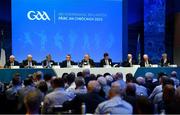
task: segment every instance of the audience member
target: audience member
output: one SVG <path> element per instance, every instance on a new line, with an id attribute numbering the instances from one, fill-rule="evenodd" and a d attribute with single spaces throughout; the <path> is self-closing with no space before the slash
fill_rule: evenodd
<path id="1" fill-rule="evenodd" d="M 43 113 L 50 113 L 52 112 L 52 108 L 57 105 L 62 105 L 65 101 L 70 100 L 72 99 L 71 95 L 67 92 L 65 91 L 64 87 L 64 83 L 63 79 L 59 78 L 55 78 L 54 80 L 53 78 L 52 84 L 51 84 L 54 90 L 52 90 L 54 91 L 50 93 L 45 96 L 44 100 L 43 109 Z"/>
<path id="2" fill-rule="evenodd" d="M 170 76 L 170 80 L 171 79 L 174 81 L 175 87 L 178 87 L 180 84 L 178 77 L 177 79 L 178 75 L 177 77 L 177 72 L 176 71 L 172 71 Z"/>
<path id="3" fill-rule="evenodd" d="M 122 99 L 121 97 L 121 93 L 120 89 L 121 89 L 119 86 L 115 87 L 116 86 L 112 87 L 111 88 L 109 92 L 109 100 L 103 102 L 99 104 L 97 108 L 96 109 L 95 114 L 131 114 L 133 113 L 133 109 L 131 105 L 127 102 Z"/>
<path id="4" fill-rule="evenodd" d="M 42 99 L 42 96 L 40 91 L 38 90 L 35 90 L 28 92 L 24 99 L 24 101 L 26 109 L 26 115 L 40 114 L 40 107 Z"/>
<path id="5" fill-rule="evenodd" d="M 73 113 L 78 114 L 82 113 L 81 112 L 81 106 L 84 102 L 85 103 L 86 111 L 86 113 L 90 113 L 93 114 L 99 103 L 103 102 L 105 99 L 100 96 L 99 93 L 99 92 L 101 88 L 100 84 L 97 81 L 93 80 L 91 81 L 89 81 L 87 89 L 88 89 L 88 93 L 84 94 L 78 95 L 71 101 L 68 101 L 63 104 L 63 106 L 65 110 L 69 110 L 69 109 L 73 110 Z"/>
<path id="6" fill-rule="evenodd" d="M 87 88 L 86 88 L 84 79 L 82 77 L 79 77 L 75 78 L 75 83 L 76 87 L 74 93 L 77 94 L 83 94 L 87 93 Z"/>
<path id="7" fill-rule="evenodd" d="M 136 107 L 135 108 L 136 112 L 133 114 L 142 114 L 140 115 L 147 114 L 153 114 L 154 110 L 153 109 L 153 105 L 151 101 L 147 99 L 149 98 L 142 96 L 138 96 L 136 100 Z"/>
<path id="8" fill-rule="evenodd" d="M 145 85 L 143 85 L 147 88 L 148 92 L 148 95 L 150 95 L 155 87 L 155 84 L 153 82 L 154 74 L 151 72 L 147 72 L 145 75 Z"/>
<path id="9" fill-rule="evenodd" d="M 109 90 L 110 90 L 110 86 L 107 85 L 107 80 L 102 76 L 97 79 L 97 80 L 101 86 L 101 87 L 105 94 L 105 98 L 109 97 L 108 96 Z"/>
<path id="10" fill-rule="evenodd" d="M 145 83 L 145 79 L 142 77 L 137 77 L 136 80 L 137 84 L 136 85 L 136 95 L 141 96 L 148 96 L 147 90 L 145 86 L 144 88 Z"/>

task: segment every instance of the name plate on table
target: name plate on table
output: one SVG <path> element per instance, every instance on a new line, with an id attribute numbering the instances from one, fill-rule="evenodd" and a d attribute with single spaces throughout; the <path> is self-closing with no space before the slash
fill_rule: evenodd
<path id="1" fill-rule="evenodd" d="M 77 65 L 72 65 L 71 69 L 72 68 L 79 68 L 79 66 Z"/>
<path id="2" fill-rule="evenodd" d="M 43 68 L 43 66 L 37 66 L 34 68 Z"/>
<path id="3" fill-rule="evenodd" d="M 17 66 L 12 66 L 9 68 L 14 69 L 19 69 L 21 67 Z"/>
<path id="4" fill-rule="evenodd" d="M 104 65 L 104 68 L 111 68 L 111 66 L 109 65 Z"/>
<path id="5" fill-rule="evenodd" d="M 169 65 L 169 67 L 177 67 L 177 65 Z"/>
<path id="6" fill-rule="evenodd" d="M 136 67 L 137 68 L 141 66 L 139 65 L 134 65 L 131 67 Z"/>
<path id="7" fill-rule="evenodd" d="M 158 65 L 157 64 L 153 64 L 153 65 L 150 66 L 152 67 L 158 67 Z"/>
<path id="8" fill-rule="evenodd" d="M 83 68 L 90 68 L 90 65 L 84 65 Z"/>
<path id="9" fill-rule="evenodd" d="M 60 66 L 58 65 L 56 65 L 51 67 L 54 69 L 60 69 Z"/>

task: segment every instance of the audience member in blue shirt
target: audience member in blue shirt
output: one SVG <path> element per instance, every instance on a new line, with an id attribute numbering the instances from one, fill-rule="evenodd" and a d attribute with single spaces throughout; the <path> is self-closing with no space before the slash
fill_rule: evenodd
<path id="1" fill-rule="evenodd" d="M 131 105 L 127 102 L 123 100 L 120 96 L 120 87 L 118 86 L 112 86 L 109 92 L 109 97 L 110 99 L 99 104 L 97 108 L 96 109 L 95 114 L 131 114 L 133 113 L 133 109 Z"/>

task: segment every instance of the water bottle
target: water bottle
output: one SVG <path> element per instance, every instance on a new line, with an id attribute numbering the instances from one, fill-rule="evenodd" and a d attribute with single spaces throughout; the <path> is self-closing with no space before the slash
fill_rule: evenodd
<path id="1" fill-rule="evenodd" d="M 85 115 L 86 113 L 86 106 L 84 102 L 83 102 L 81 106 L 81 111 L 82 115 Z"/>

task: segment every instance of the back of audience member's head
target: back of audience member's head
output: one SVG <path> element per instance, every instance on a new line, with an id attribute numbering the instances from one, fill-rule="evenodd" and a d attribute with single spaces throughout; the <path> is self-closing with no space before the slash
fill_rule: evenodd
<path id="1" fill-rule="evenodd" d="M 136 113 L 135 111 L 135 114 L 142 114 L 140 115 L 147 114 L 153 114 L 154 110 L 153 109 L 153 105 L 149 99 L 147 97 L 143 96 L 138 96 L 136 100 L 135 109 Z"/>
<path id="2" fill-rule="evenodd" d="M 35 77 L 36 80 L 38 81 L 42 79 L 43 77 L 43 73 L 41 71 L 37 71 L 39 72 L 36 72 Z"/>
<path id="3" fill-rule="evenodd" d="M 67 82 L 70 86 L 75 80 L 75 73 L 71 72 L 72 73 L 68 74 L 67 78 Z"/>
<path id="4" fill-rule="evenodd" d="M 24 86 L 28 86 L 33 84 L 33 80 L 32 79 L 27 77 L 24 81 Z"/>
<path id="5" fill-rule="evenodd" d="M 162 79 L 162 87 L 163 89 L 166 85 L 170 85 L 174 86 L 174 81 L 166 76 L 163 76 Z"/>
<path id="6" fill-rule="evenodd" d="M 83 73 L 82 72 L 78 72 L 77 75 L 77 77 L 83 77 Z"/>
<path id="7" fill-rule="evenodd" d="M 162 77 L 166 75 L 165 73 L 162 72 L 158 73 L 158 75 L 157 79 L 160 83 L 162 81 L 160 81 Z"/>
<path id="8" fill-rule="evenodd" d="M 38 90 L 33 90 L 29 92 L 28 92 L 24 99 L 25 106 L 27 111 L 26 113 L 29 114 L 38 114 L 39 112 L 40 105 L 42 100 L 42 96 L 40 91 Z"/>
<path id="9" fill-rule="evenodd" d="M 92 81 L 89 81 L 87 89 L 88 89 L 88 92 L 93 92 L 98 93 L 101 89 L 101 87 L 99 83 L 97 82 L 99 81 L 94 80 L 90 80 Z"/>
<path id="10" fill-rule="evenodd" d="M 12 84 L 15 85 L 20 85 L 21 81 L 21 77 L 19 73 L 15 73 L 15 74 L 12 79 Z"/>
<path id="11" fill-rule="evenodd" d="M 97 79 L 97 81 L 101 84 L 99 85 L 103 86 L 107 85 L 107 80 L 102 76 Z"/>
<path id="12" fill-rule="evenodd" d="M 154 77 L 154 74 L 151 72 L 147 72 L 145 75 L 145 81 L 148 82 L 152 82 Z"/>
<path id="13" fill-rule="evenodd" d="M 134 83 L 135 82 L 135 78 L 133 77 L 132 73 L 128 73 L 127 75 L 126 73 L 126 83 Z"/>
<path id="14" fill-rule="evenodd" d="M 52 75 L 50 74 L 45 74 L 44 77 L 45 82 L 46 81 L 50 81 L 52 77 Z"/>
<path id="15" fill-rule="evenodd" d="M 109 95 L 108 96 L 110 99 L 116 96 L 121 96 L 121 92 L 120 87 L 111 87 L 110 92 L 109 90 Z"/>
<path id="16" fill-rule="evenodd" d="M 144 85 L 145 83 L 145 79 L 142 77 L 138 77 L 137 76 L 136 81 L 139 85 Z"/>
<path id="17" fill-rule="evenodd" d="M 85 82 L 83 78 L 79 77 L 77 77 L 76 79 L 75 77 L 75 82 L 76 88 L 83 86 L 85 86 Z"/>
<path id="18" fill-rule="evenodd" d="M 90 80 L 96 80 L 96 75 L 94 74 L 90 74 Z"/>
<path id="19" fill-rule="evenodd" d="M 83 77 L 89 77 L 90 75 L 90 70 L 88 69 L 84 69 L 82 73 L 83 73 Z"/>
<path id="20" fill-rule="evenodd" d="M 43 93 L 46 94 L 47 90 L 48 92 L 48 87 L 46 82 L 44 81 L 40 81 L 38 85 L 37 84 L 37 88 Z"/>
<path id="21" fill-rule="evenodd" d="M 63 73 L 62 75 L 62 79 L 63 78 L 68 76 L 68 73 Z"/>
<path id="22" fill-rule="evenodd" d="M 171 73 L 171 77 L 176 78 L 177 78 L 177 72 L 176 71 L 172 71 Z"/>
<path id="23" fill-rule="evenodd" d="M 118 71 L 115 75 L 115 80 L 118 80 L 123 79 L 123 73 L 119 72 Z"/>
<path id="24" fill-rule="evenodd" d="M 104 73 L 103 77 L 104 76 L 105 77 L 112 74 L 108 73 Z"/>
<path id="25" fill-rule="evenodd" d="M 107 85 L 111 86 L 111 84 L 114 80 L 112 76 L 110 75 L 109 75 L 105 77 L 107 81 Z"/>
<path id="26" fill-rule="evenodd" d="M 97 77 L 97 79 L 102 76 L 105 77 L 103 75 L 99 74 L 98 73 L 96 79 Z"/>
<path id="27" fill-rule="evenodd" d="M 64 81 L 64 83 L 67 83 L 68 79 L 67 81 L 68 73 L 63 73 L 62 78 Z"/>
<path id="28" fill-rule="evenodd" d="M 171 84 L 166 84 L 163 89 L 163 100 L 166 104 L 169 103 L 173 102 L 173 101 L 175 94 L 175 90 L 173 85 Z"/>
<path id="29" fill-rule="evenodd" d="M 125 91 L 127 96 L 136 96 L 136 87 L 134 83 L 128 83 L 126 87 L 126 90 Z"/>
<path id="30" fill-rule="evenodd" d="M 54 89 L 57 88 L 64 88 L 64 84 L 65 86 L 64 81 L 62 78 L 53 78 L 51 82 L 51 84 Z"/>

